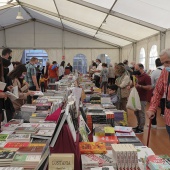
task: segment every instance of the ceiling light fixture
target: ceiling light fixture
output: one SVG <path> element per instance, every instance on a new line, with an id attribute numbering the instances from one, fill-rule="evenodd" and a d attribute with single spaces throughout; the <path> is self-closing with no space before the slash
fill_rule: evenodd
<path id="1" fill-rule="evenodd" d="M 20 10 L 20 5 L 19 8 L 18 15 L 16 16 L 16 20 L 23 20 L 24 19 Z"/>

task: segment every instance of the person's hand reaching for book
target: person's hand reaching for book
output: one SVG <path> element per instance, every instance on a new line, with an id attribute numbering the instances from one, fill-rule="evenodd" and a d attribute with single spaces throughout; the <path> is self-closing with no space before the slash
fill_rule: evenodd
<path id="1" fill-rule="evenodd" d="M 34 94 L 34 92 L 33 91 L 29 91 L 28 93 L 27 91 L 27 96 L 33 96 Z"/>
<path id="2" fill-rule="evenodd" d="M 7 89 L 9 91 L 11 91 L 13 88 L 12 84 L 11 86 L 8 86 Z"/>

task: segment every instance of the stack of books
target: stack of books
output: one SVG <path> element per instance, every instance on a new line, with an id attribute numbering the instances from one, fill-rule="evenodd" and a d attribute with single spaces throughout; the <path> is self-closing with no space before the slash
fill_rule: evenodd
<path id="1" fill-rule="evenodd" d="M 132 131 L 132 127 L 119 126 L 115 126 L 115 130 L 117 138 L 118 137 L 135 137 L 136 136 L 133 130 Z"/>
<path id="2" fill-rule="evenodd" d="M 3 149 L 0 149 L 0 167 L 3 167 L 10 166 L 13 160 L 16 153 L 16 151 Z"/>
<path id="3" fill-rule="evenodd" d="M 35 112 L 36 110 L 36 106 L 31 104 L 25 104 L 21 106 L 21 111 L 26 112 Z"/>
<path id="4" fill-rule="evenodd" d="M 117 168 L 119 170 L 125 169 L 125 170 L 129 168 L 130 169 L 135 170 L 139 169 L 138 162 L 138 157 L 136 147 L 135 149 L 134 145 L 130 144 L 112 144 L 113 159 L 116 160 Z"/>
<path id="5" fill-rule="evenodd" d="M 38 111 L 34 113 L 32 113 L 32 115 L 30 117 L 29 122 L 32 123 L 38 123 L 45 120 L 45 119 L 49 113 L 48 111 Z"/>
<path id="6" fill-rule="evenodd" d="M 1 124 L 1 130 L 4 131 L 12 131 L 16 129 L 19 125 L 23 123 L 23 119 L 14 119 L 10 120 L 8 123 L 4 124 Z"/>
<path id="7" fill-rule="evenodd" d="M 30 142 L 30 139 L 31 135 L 29 134 L 11 134 L 7 137 L 6 141 L 9 142 Z"/>
<path id="8" fill-rule="evenodd" d="M 36 133 L 33 135 L 31 136 L 34 138 L 47 139 L 51 138 L 53 136 L 54 130 L 55 129 L 50 129 L 48 130 L 40 130 Z"/>
<path id="9" fill-rule="evenodd" d="M 15 133 L 18 134 L 35 134 L 39 129 L 36 127 L 18 127 L 15 129 Z"/>

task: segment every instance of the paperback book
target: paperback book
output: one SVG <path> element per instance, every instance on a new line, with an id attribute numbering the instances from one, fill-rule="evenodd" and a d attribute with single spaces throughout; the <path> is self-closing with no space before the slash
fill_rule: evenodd
<path id="1" fill-rule="evenodd" d="M 12 134 L 8 136 L 6 140 L 8 142 L 30 142 L 30 139 L 31 135 L 29 134 Z"/>

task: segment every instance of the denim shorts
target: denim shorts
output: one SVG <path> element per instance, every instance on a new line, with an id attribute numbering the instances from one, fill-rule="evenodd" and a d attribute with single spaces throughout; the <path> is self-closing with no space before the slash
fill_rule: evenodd
<path id="1" fill-rule="evenodd" d="M 166 125 L 167 132 L 168 132 L 170 138 L 170 126 Z"/>

